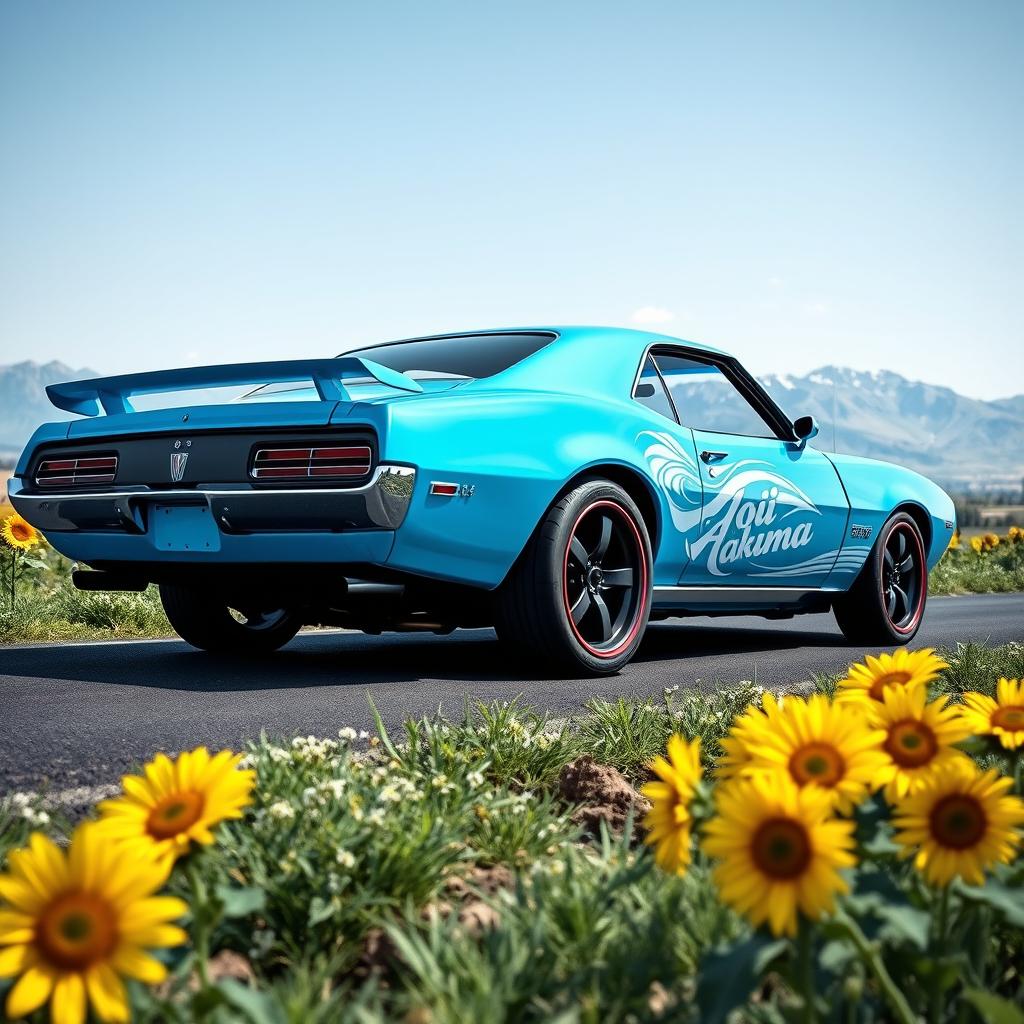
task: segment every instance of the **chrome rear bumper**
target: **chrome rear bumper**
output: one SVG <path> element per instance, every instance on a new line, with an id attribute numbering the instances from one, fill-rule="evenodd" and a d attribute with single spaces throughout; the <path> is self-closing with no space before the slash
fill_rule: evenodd
<path id="1" fill-rule="evenodd" d="M 262 488 L 233 485 L 172 490 L 161 490 L 144 487 L 111 488 L 101 492 L 49 494 L 36 490 L 27 492 L 18 477 L 9 480 L 9 497 L 16 510 L 43 533 L 78 532 L 145 534 L 149 528 L 149 517 L 154 507 L 207 506 L 221 533 L 234 534 L 285 532 L 343 532 L 353 530 L 397 530 L 404 520 L 413 494 L 416 472 L 412 467 L 384 464 L 377 466 L 370 481 L 358 488 Z"/>

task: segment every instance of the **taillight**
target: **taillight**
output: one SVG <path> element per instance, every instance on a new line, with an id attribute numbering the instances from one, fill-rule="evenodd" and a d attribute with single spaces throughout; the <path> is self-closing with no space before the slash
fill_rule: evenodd
<path id="1" fill-rule="evenodd" d="M 117 472 L 118 460 L 117 455 L 101 454 L 91 454 L 85 456 L 45 459 L 40 462 L 36 471 L 35 482 L 37 486 L 45 488 L 88 487 L 112 483 Z"/>
<path id="2" fill-rule="evenodd" d="M 289 447 L 261 449 L 256 451 L 251 470 L 252 477 L 259 480 L 316 479 L 346 478 L 366 475 L 371 469 L 371 449 L 367 446 L 331 447 Z"/>

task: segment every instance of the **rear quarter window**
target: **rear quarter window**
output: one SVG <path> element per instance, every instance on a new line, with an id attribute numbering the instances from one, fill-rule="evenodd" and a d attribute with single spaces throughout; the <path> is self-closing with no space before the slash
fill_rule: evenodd
<path id="1" fill-rule="evenodd" d="M 518 332 L 503 334 L 482 334 L 456 335 L 412 340 L 373 346 L 343 353 L 347 356 L 361 356 L 403 373 L 441 374 L 476 379 L 490 377 L 507 369 L 551 343 L 557 336 L 546 332 Z"/>

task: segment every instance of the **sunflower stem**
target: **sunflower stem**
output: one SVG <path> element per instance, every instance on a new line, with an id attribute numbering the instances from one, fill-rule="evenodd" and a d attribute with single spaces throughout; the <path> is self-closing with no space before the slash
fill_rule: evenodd
<path id="1" fill-rule="evenodd" d="M 207 890 L 198 870 L 194 857 L 188 857 L 186 867 L 186 873 L 192 898 L 193 940 L 195 949 L 197 973 L 203 989 L 208 988 L 210 983 L 208 972 L 209 950 L 209 908 L 207 904 Z"/>
<path id="2" fill-rule="evenodd" d="M 878 947 L 869 941 L 855 920 L 842 911 L 837 911 L 834 921 L 846 934 L 861 956 L 863 961 L 878 985 L 896 1020 L 901 1024 L 917 1024 L 917 1019 L 900 988 L 895 984 L 884 963 Z"/>
<path id="3" fill-rule="evenodd" d="M 815 992 L 814 967 L 814 925 L 801 917 L 798 935 L 798 966 L 799 984 L 802 990 L 803 1002 L 803 1021 L 807 1024 L 816 1024 L 817 1018 Z"/>
<path id="4" fill-rule="evenodd" d="M 948 951 L 949 895 L 949 885 L 942 887 L 936 924 L 935 944 L 940 957 L 945 958 Z M 934 1024 L 938 1024 L 942 1020 L 944 1008 L 944 992 L 941 985 L 932 984 L 929 1009 L 929 1020 Z"/>

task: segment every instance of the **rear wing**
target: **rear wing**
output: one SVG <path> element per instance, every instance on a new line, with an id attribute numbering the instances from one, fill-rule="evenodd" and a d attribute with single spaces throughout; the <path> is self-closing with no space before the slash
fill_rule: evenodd
<path id="1" fill-rule="evenodd" d="M 312 381 L 321 401 L 347 401 L 351 399 L 342 382 L 346 379 L 368 376 L 387 386 L 410 392 L 423 392 L 422 385 L 406 375 L 363 357 L 344 356 L 335 358 L 291 360 L 215 365 L 131 374 L 49 385 L 45 390 L 53 406 L 68 412 L 94 417 L 102 410 L 107 416 L 134 412 L 130 399 L 136 395 L 169 393 L 224 386 Z"/>

